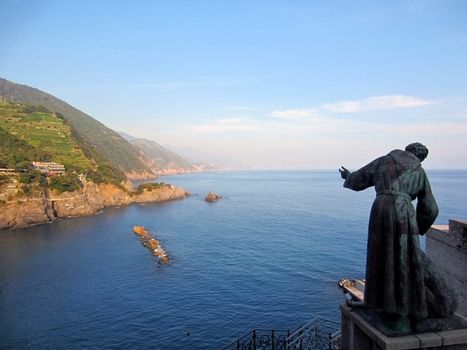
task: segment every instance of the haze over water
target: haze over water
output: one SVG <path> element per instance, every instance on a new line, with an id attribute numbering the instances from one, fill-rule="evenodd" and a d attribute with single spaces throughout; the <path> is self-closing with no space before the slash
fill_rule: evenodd
<path id="1" fill-rule="evenodd" d="M 363 277 L 365 266 L 367 220 L 374 194 L 372 189 L 357 193 L 342 188 L 342 182 L 337 171 L 290 171 L 272 172 L 253 171 L 247 172 L 211 173 L 164 177 L 159 180 L 182 186 L 194 194 L 190 199 L 165 203 L 106 209 L 100 216 L 71 219 L 27 229 L 0 232 L 0 348 L 31 349 L 60 348 L 102 348 L 203 349 L 220 348 L 252 328 L 294 329 L 315 316 L 339 321 L 338 305 L 344 299 L 336 281 L 343 277 Z M 451 218 L 467 218 L 467 171 L 433 171 L 427 172 L 440 208 L 439 225 Z M 161 266 L 138 241 L 132 230 L 133 225 L 144 225 L 159 239 L 171 257 L 169 266 Z M 226 197 L 217 203 L 205 203 L 203 197 L 210 190 Z"/>

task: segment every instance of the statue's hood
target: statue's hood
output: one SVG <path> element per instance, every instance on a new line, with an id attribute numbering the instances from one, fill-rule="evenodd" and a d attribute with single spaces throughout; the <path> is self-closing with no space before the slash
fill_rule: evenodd
<path id="1" fill-rule="evenodd" d="M 399 149 L 391 151 L 388 155 L 388 156 L 392 158 L 396 164 L 396 166 L 402 170 L 412 170 L 417 168 L 421 166 L 421 163 L 419 159 L 412 153 L 406 151 L 398 150 Z"/>

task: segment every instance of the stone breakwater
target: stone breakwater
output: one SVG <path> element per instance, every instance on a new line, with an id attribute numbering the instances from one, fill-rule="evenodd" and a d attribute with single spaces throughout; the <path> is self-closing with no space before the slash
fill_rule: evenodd
<path id="1" fill-rule="evenodd" d="M 105 207 L 126 205 L 138 203 L 160 202 L 185 198 L 191 194 L 183 188 L 170 185 L 164 185 L 157 188 L 147 189 L 141 192 L 126 191 L 112 184 L 96 184 L 87 180 L 82 180 L 82 188 L 73 192 L 58 193 L 44 188 L 39 188 L 26 195 L 19 192 L 7 200 L 0 202 L 0 229 L 15 229 L 54 221 L 61 218 L 93 215 L 98 213 Z"/>
<path id="2" fill-rule="evenodd" d="M 134 232 L 138 237 L 143 246 L 149 249 L 152 253 L 152 254 L 158 258 L 160 263 L 165 264 L 169 263 L 169 259 L 168 255 L 165 250 L 161 246 L 159 241 L 153 236 L 152 236 L 146 228 L 142 226 L 135 226 L 133 229 Z"/>

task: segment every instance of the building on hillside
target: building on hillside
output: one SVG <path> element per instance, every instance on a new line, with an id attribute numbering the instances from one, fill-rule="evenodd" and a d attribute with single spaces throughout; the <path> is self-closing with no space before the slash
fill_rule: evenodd
<path id="1" fill-rule="evenodd" d="M 33 162 L 33 169 L 35 170 L 39 170 L 39 171 L 48 175 L 58 175 L 65 174 L 65 169 L 64 165 L 53 162 Z"/>
<path id="2" fill-rule="evenodd" d="M 5 106 L 7 102 L 6 98 L 4 96 L 0 95 L 0 106 Z"/>

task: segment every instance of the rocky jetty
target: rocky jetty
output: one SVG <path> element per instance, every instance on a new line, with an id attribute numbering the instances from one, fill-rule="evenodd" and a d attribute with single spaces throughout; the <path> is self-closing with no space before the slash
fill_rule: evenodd
<path id="1" fill-rule="evenodd" d="M 157 239 L 149 233 L 149 232 L 145 227 L 141 226 L 134 226 L 133 229 L 134 232 L 138 237 L 141 243 L 152 252 L 153 255 L 157 257 L 162 264 L 166 264 L 170 261 L 167 253 L 162 247 Z"/>
<path id="2" fill-rule="evenodd" d="M 205 201 L 208 202 L 215 202 L 223 198 L 223 197 L 216 194 L 217 193 L 209 192 L 205 197 Z"/>

